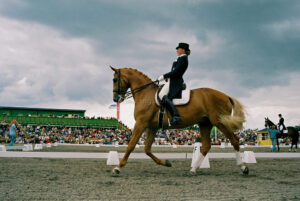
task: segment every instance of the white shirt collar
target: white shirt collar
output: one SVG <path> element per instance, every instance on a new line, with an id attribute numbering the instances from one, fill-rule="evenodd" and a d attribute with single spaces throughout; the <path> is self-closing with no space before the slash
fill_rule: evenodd
<path id="1" fill-rule="evenodd" d="M 181 55 L 176 58 L 178 58 L 184 56 L 186 56 L 186 54 L 181 54 Z"/>

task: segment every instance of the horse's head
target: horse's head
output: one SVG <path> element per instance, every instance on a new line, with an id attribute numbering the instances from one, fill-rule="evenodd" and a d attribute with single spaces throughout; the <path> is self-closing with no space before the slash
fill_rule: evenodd
<path id="1" fill-rule="evenodd" d="M 115 68 L 111 66 L 110 67 L 115 73 L 114 72 L 113 85 L 113 101 L 116 102 L 120 103 L 124 101 L 125 99 L 125 95 L 129 87 L 129 84 L 125 76 L 123 75 L 121 75 L 121 70 Z"/>
<path id="2" fill-rule="evenodd" d="M 276 125 L 267 117 L 265 119 L 265 127 L 268 128 L 266 127 L 271 128 L 271 126 L 275 126 L 276 129 Z"/>
<path id="3" fill-rule="evenodd" d="M 267 128 L 269 124 L 268 123 L 269 120 L 267 116 L 265 119 L 265 128 Z"/>

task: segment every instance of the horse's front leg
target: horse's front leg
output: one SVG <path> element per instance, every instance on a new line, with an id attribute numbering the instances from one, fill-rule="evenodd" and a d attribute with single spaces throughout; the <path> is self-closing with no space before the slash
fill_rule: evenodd
<path id="1" fill-rule="evenodd" d="M 128 145 L 125 153 L 122 159 L 118 165 L 113 169 L 113 173 L 115 174 L 119 174 L 120 172 L 120 168 L 126 165 L 128 159 L 130 154 L 134 149 L 137 143 L 145 129 L 145 127 L 144 125 L 137 122 L 136 123 L 134 127 L 130 141 Z"/>

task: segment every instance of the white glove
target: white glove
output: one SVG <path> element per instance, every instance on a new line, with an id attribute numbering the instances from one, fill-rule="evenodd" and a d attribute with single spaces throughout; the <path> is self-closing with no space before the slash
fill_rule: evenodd
<path id="1" fill-rule="evenodd" d="M 165 79 L 163 75 L 160 76 L 156 79 L 160 82 L 164 80 Z"/>

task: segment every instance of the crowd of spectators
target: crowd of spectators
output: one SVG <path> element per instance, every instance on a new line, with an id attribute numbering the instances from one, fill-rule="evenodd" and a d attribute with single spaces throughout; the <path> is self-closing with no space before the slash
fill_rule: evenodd
<path id="1" fill-rule="evenodd" d="M 36 126 L 32 125 L 22 126 L 19 125 L 16 143 L 22 144 L 25 143 L 52 143 L 57 142 L 61 143 L 82 144 L 115 144 L 117 143 L 121 145 L 128 144 L 131 137 L 131 131 L 128 130 L 97 128 L 68 127 L 48 126 Z M 195 139 L 194 135 L 201 134 L 198 129 L 193 129 L 186 130 L 178 129 L 171 129 L 173 130 L 158 131 L 156 137 L 154 144 L 159 145 L 173 144 L 180 145 L 192 145 Z M 254 130 L 246 130 L 236 133 L 240 141 L 240 144 L 244 144 L 255 145 L 257 136 Z M 9 124 L 0 124 L 0 143 L 7 143 L 10 141 L 9 134 Z M 219 145 L 223 142 L 230 142 L 219 132 L 217 136 L 211 135 L 212 145 Z M 138 144 L 144 144 L 145 137 L 144 134 Z"/>
<path id="2" fill-rule="evenodd" d="M 193 142 L 194 144 L 195 139 L 195 135 L 200 134 L 200 138 L 201 138 L 201 134 L 199 130 L 195 129 L 185 130 L 177 130 L 173 129 L 175 130 L 167 130 L 163 132 L 158 131 L 160 132 L 157 133 L 158 139 L 156 139 L 156 144 L 163 144 L 167 143 L 181 145 L 192 145 Z M 239 139 L 239 143 L 242 145 L 246 144 L 251 145 L 255 145 L 257 141 L 257 135 L 255 131 L 256 130 L 252 130 L 248 129 L 249 130 L 245 130 L 235 133 L 235 134 Z M 229 141 L 223 134 L 218 131 L 216 137 L 214 133 L 211 133 L 211 144 L 214 145 L 219 145 L 223 142 L 228 143 Z M 163 140 L 163 138 L 167 139 L 168 140 Z"/>
<path id="3" fill-rule="evenodd" d="M 84 144 L 113 144 L 118 141 L 119 144 L 127 144 L 129 141 L 131 136 L 131 132 L 126 130 L 97 128 L 68 127 L 48 126 L 36 126 L 28 125 L 19 127 L 17 136 L 16 143 L 52 143 L 57 142 L 61 143 Z M 9 142 L 9 125 L 1 125 L 0 130 L 0 138 L 1 142 Z"/>
<path id="4" fill-rule="evenodd" d="M 257 135 L 255 131 L 254 130 L 246 129 L 248 130 L 244 130 L 236 133 L 237 137 L 238 136 L 240 143 L 240 144 L 245 145 L 243 144 L 255 145 L 257 141 Z"/>

